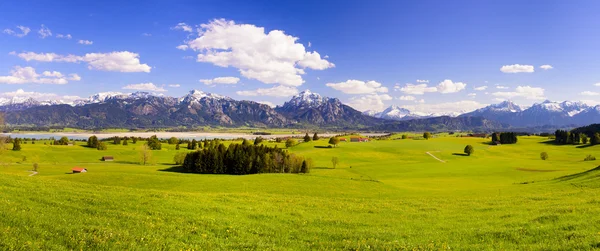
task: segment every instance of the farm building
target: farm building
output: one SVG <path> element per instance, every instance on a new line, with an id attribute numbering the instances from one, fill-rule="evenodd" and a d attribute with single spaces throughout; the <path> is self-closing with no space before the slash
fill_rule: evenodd
<path id="1" fill-rule="evenodd" d="M 102 161 L 114 161 L 114 157 L 112 156 L 103 156 L 102 159 Z"/>
<path id="2" fill-rule="evenodd" d="M 82 173 L 87 172 L 87 169 L 78 167 L 74 167 L 73 169 L 72 167 L 72 172 L 75 173 Z"/>
<path id="3" fill-rule="evenodd" d="M 339 138 L 340 142 L 346 142 L 347 141 L 346 138 L 340 138 L 340 140 Z"/>
<path id="4" fill-rule="evenodd" d="M 367 138 L 353 138 L 349 139 L 352 140 L 349 142 L 367 142 L 370 140 Z"/>

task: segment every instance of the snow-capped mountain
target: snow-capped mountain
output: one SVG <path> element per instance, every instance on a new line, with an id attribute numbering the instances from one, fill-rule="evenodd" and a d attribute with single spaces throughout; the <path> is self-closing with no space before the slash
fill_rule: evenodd
<path id="1" fill-rule="evenodd" d="M 231 98 L 224 96 L 216 94 L 210 93 L 206 93 L 202 91 L 196 90 L 192 90 L 187 95 L 180 98 L 179 97 L 179 102 L 182 103 L 197 103 L 204 98 L 210 99 L 221 100 L 232 100 Z"/>
<path id="2" fill-rule="evenodd" d="M 330 99 L 323 97 L 317 93 L 313 93 L 309 90 L 306 90 L 292 97 L 290 101 L 287 102 L 283 105 L 285 106 L 303 109 L 316 108 L 322 105 Z"/>
<path id="3" fill-rule="evenodd" d="M 408 110 L 409 109 L 404 108 L 394 105 L 393 105 L 380 112 L 369 111 L 363 112 L 364 115 L 371 116 L 377 118 L 385 119 L 390 120 L 405 120 L 419 118 L 426 117 L 426 115 L 424 116 L 415 114 Z"/>

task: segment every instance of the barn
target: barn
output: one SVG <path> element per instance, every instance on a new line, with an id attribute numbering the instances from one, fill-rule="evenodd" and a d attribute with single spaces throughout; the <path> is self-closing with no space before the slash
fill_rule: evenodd
<path id="1" fill-rule="evenodd" d="M 72 173 L 82 173 L 87 172 L 87 169 L 85 168 L 75 167 L 73 168 L 72 169 Z"/>
<path id="2" fill-rule="evenodd" d="M 114 161 L 114 157 L 112 156 L 103 156 L 102 159 L 102 161 Z"/>

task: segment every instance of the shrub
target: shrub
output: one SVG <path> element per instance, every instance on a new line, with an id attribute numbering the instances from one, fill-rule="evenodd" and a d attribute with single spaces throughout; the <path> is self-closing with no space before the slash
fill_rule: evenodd
<path id="1" fill-rule="evenodd" d="M 585 159 L 583 160 L 586 161 L 592 161 L 597 159 L 595 157 L 591 155 L 587 155 Z"/>
<path id="2" fill-rule="evenodd" d="M 319 137 L 316 132 L 315 132 L 313 136 L 313 141 L 315 141 L 319 140 Z"/>
<path id="3" fill-rule="evenodd" d="M 549 156 L 548 155 L 546 152 L 541 152 L 540 154 L 540 158 L 543 160 L 547 160 Z"/>
<path id="4" fill-rule="evenodd" d="M 332 164 L 334 169 L 336 168 L 339 162 L 339 161 L 338 157 L 332 157 Z"/>
<path id="5" fill-rule="evenodd" d="M 187 155 L 188 154 L 184 152 L 181 152 L 177 153 L 174 157 L 174 163 L 177 165 L 182 165 L 184 162 Z"/>
<path id="6" fill-rule="evenodd" d="M 147 145 L 150 150 L 161 150 L 162 148 L 161 144 L 156 135 L 152 135 L 148 140 Z"/>
<path id="7" fill-rule="evenodd" d="M 99 141 L 97 144 L 97 150 L 107 150 L 107 144 L 105 142 Z"/>
<path id="8" fill-rule="evenodd" d="M 169 144 L 171 145 L 176 144 L 179 142 L 178 138 L 174 137 L 170 137 L 172 138 L 169 138 L 168 143 Z"/>
<path id="9" fill-rule="evenodd" d="M 401 137 L 401 139 L 406 139 L 409 137 L 405 134 L 404 133 Z"/>
<path id="10" fill-rule="evenodd" d="M 464 153 L 468 155 L 469 157 L 473 152 L 474 154 L 474 149 L 472 145 L 467 145 L 464 150 Z"/>
<path id="11" fill-rule="evenodd" d="M 432 137 L 432 134 L 430 132 L 426 132 L 423 134 L 423 138 L 427 139 L 427 140 Z"/>
<path id="12" fill-rule="evenodd" d="M 309 142 L 313 139 L 307 134 L 309 133 L 306 133 L 303 139 L 304 139 L 304 142 Z"/>
<path id="13" fill-rule="evenodd" d="M 20 151 L 22 149 L 21 146 L 21 139 L 17 138 L 16 137 L 13 141 L 13 149 L 11 150 L 16 151 Z"/>
<path id="14" fill-rule="evenodd" d="M 296 140 L 295 140 L 291 138 L 289 139 L 287 139 L 285 144 L 286 148 L 293 147 L 295 144 L 296 146 Z"/>
<path id="15" fill-rule="evenodd" d="M 259 145 L 263 142 L 263 138 L 261 137 L 257 137 L 254 141 L 254 145 Z"/>

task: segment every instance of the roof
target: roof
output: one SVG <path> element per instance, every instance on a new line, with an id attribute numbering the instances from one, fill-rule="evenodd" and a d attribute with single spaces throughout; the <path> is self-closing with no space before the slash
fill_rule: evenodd
<path id="1" fill-rule="evenodd" d="M 115 157 L 111 156 L 103 156 L 104 159 L 112 159 Z"/>
<path id="2" fill-rule="evenodd" d="M 85 168 L 75 167 L 71 169 L 73 170 L 71 171 L 82 171 L 87 170 Z"/>

